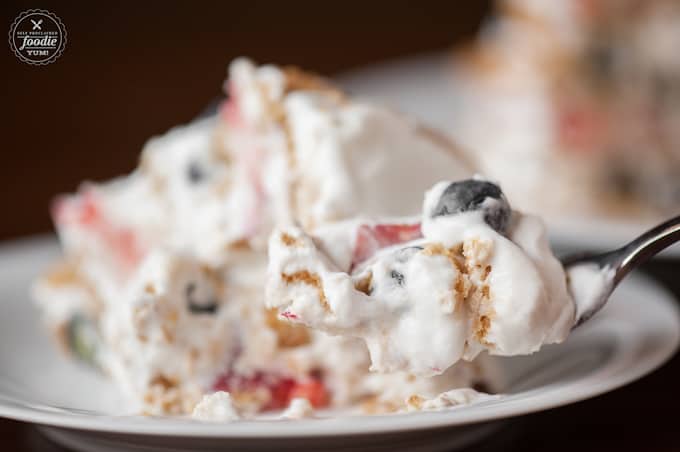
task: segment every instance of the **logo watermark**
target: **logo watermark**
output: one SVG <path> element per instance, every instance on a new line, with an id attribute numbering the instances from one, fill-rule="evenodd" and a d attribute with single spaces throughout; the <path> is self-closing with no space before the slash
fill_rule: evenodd
<path id="1" fill-rule="evenodd" d="M 45 65 L 53 62 L 63 53 L 67 40 L 67 34 L 66 29 L 60 18 L 47 10 L 32 9 L 23 12 L 15 19 L 9 31 L 9 45 L 16 56 L 25 63 L 33 65 Z"/>

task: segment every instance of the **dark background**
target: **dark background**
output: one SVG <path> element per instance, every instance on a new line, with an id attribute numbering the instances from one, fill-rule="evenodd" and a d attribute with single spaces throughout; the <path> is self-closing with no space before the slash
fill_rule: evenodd
<path id="1" fill-rule="evenodd" d="M 0 5 L 5 30 L 24 9 L 45 8 L 57 14 L 67 27 L 68 41 L 65 52 L 56 62 L 45 67 L 29 66 L 17 60 L 7 46 L 1 54 L 2 94 L 2 159 L 0 165 L 0 240 L 46 231 L 51 227 L 46 205 L 55 193 L 73 190 L 82 179 L 105 179 L 132 170 L 144 141 L 176 124 L 187 122 L 219 94 L 229 60 L 245 54 L 259 62 L 294 64 L 328 75 L 391 58 L 432 50 L 445 49 L 472 37 L 489 8 L 489 2 L 404 2 L 252 1 L 230 2 L 132 2 L 101 5 L 52 2 L 11 2 Z M 660 370 L 627 387 L 589 401 L 512 420 L 494 440 L 473 450 L 558 451 L 680 451 L 676 403 L 680 400 L 680 361 L 677 357 Z M 34 427 L 11 421 L 0 421 L 0 449 L 61 451 L 39 435 Z M 645 269 L 680 295 L 677 262 L 659 260 Z"/>
<path id="2" fill-rule="evenodd" d="M 100 180 L 132 170 L 143 144 L 150 137 L 191 119 L 220 93 L 228 62 L 238 56 L 248 56 L 257 61 L 297 65 L 327 75 L 378 61 L 428 50 L 445 48 L 472 35 L 489 7 L 488 2 L 347 2 L 313 1 L 304 2 L 243 0 L 210 3 L 196 2 L 112 2 L 97 6 L 89 2 L 66 4 L 50 1 L 1 4 L 6 30 L 21 11 L 33 8 L 49 9 L 61 18 L 67 29 L 68 40 L 64 54 L 54 63 L 41 68 L 21 63 L 6 46 L 2 53 L 3 145 L 0 175 L 0 203 L 5 213 L 0 224 L 0 239 L 44 231 L 51 227 L 47 212 L 48 201 L 56 192 L 71 191 L 85 178 Z"/>

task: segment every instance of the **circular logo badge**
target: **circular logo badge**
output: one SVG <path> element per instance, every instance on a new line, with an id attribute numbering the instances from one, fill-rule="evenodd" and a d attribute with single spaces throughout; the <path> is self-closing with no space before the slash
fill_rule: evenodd
<path id="1" fill-rule="evenodd" d="M 58 16 L 46 10 L 33 9 L 22 12 L 15 20 L 9 30 L 9 41 L 10 47 L 18 58 L 25 63 L 33 65 L 44 65 L 54 62 L 64 50 L 67 40 L 66 28 Z"/>

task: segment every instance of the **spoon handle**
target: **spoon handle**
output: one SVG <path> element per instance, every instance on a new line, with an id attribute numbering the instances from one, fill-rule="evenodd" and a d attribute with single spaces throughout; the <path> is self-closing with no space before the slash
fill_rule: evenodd
<path id="1" fill-rule="evenodd" d="M 618 258 L 616 264 L 616 271 L 614 279 L 614 285 L 618 284 L 632 269 L 643 263 L 664 249 L 680 240 L 680 214 L 659 225 L 651 229 L 620 249 L 614 252 Z"/>

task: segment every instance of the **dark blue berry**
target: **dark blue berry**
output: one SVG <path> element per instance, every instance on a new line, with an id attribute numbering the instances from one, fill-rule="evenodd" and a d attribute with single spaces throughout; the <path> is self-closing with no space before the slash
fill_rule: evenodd
<path id="1" fill-rule="evenodd" d="M 195 283 L 191 282 L 186 285 L 185 292 L 188 310 L 194 314 L 214 314 L 217 310 L 218 304 L 216 299 L 212 298 L 205 300 L 196 300 L 196 295 L 195 293 L 197 288 Z"/>
<path id="2" fill-rule="evenodd" d="M 405 278 L 403 274 L 395 270 L 391 270 L 390 277 L 396 281 L 399 286 L 403 286 L 404 284 L 404 278 Z"/>
<path id="3" fill-rule="evenodd" d="M 190 162 L 187 168 L 187 178 L 191 184 L 197 184 L 201 182 L 205 179 L 205 172 L 203 168 L 196 162 Z"/>
<path id="4" fill-rule="evenodd" d="M 432 213 L 432 217 L 451 215 L 469 211 L 484 210 L 484 220 L 495 230 L 500 233 L 505 233 L 511 214 L 511 209 L 499 186 L 488 181 L 469 179 L 452 183 L 445 189 Z M 483 205 L 486 198 L 491 198 L 494 202 Z"/>

